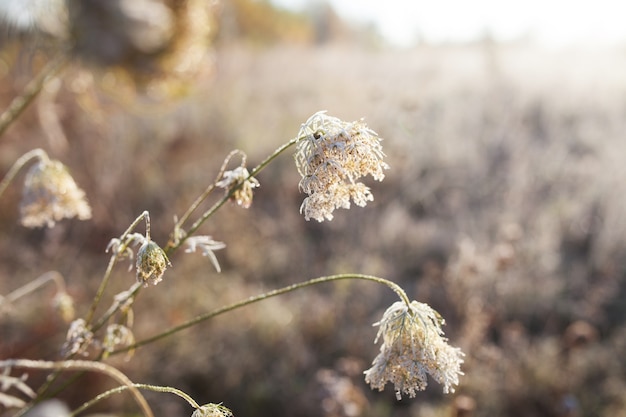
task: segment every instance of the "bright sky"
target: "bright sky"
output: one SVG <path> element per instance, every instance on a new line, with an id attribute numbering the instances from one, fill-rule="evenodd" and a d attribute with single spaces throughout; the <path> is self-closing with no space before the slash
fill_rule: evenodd
<path id="1" fill-rule="evenodd" d="M 409 45 L 419 36 L 428 41 L 459 41 L 475 39 L 488 31 L 498 39 L 507 40 L 530 34 L 535 41 L 551 45 L 614 43 L 626 44 L 626 1 L 621 0 L 349 0 L 327 0 L 342 17 L 360 22 L 374 22 L 385 37 L 399 46 Z M 284 7 L 301 10 L 316 0 L 270 0 Z"/>

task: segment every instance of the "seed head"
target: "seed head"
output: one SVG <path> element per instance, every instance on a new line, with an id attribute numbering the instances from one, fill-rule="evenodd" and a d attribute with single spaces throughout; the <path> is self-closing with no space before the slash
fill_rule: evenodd
<path id="1" fill-rule="evenodd" d="M 84 319 L 80 318 L 75 320 L 71 323 L 66 336 L 66 340 L 61 351 L 65 357 L 76 354 L 81 354 L 85 356 L 87 355 L 87 349 L 95 342 L 93 332 L 88 328 Z"/>
<path id="2" fill-rule="evenodd" d="M 413 397 L 427 386 L 427 374 L 443 385 L 444 393 L 454 392 L 454 386 L 459 384 L 458 376 L 463 374 L 460 369 L 464 355 L 460 349 L 448 345 L 440 326 L 445 323 L 440 315 L 428 305 L 414 301 L 408 306 L 403 302 L 397 302 L 387 309 L 378 325 L 379 329 L 375 342 L 382 338 L 380 352 L 373 362 L 373 366 L 365 372 L 365 381 L 374 389 L 383 390 L 387 382 L 394 383 L 397 399 L 400 400 L 403 393 Z"/>
<path id="3" fill-rule="evenodd" d="M 134 336 L 131 330 L 127 327 L 123 325 L 117 324 L 111 324 L 107 326 L 106 333 L 102 343 L 105 352 L 109 353 L 115 350 L 117 347 L 121 346 L 123 347 L 131 345 L 135 342 Z"/>
<path id="4" fill-rule="evenodd" d="M 30 168 L 26 176 L 22 199 L 20 206 L 21 222 L 25 227 L 31 228 L 44 226 L 51 227 L 59 220 L 76 217 L 81 220 L 91 219 L 91 209 L 85 197 L 84 191 L 78 187 L 65 166 L 59 161 L 43 159 Z"/>
<path id="5" fill-rule="evenodd" d="M 320 221 L 333 219 L 332 212 L 338 208 L 350 209 L 350 200 L 362 207 L 374 198 L 368 187 L 358 180 L 370 174 L 375 180 L 382 181 L 384 177 L 384 170 L 390 168 L 383 160 L 385 155 L 382 150 L 381 138 L 362 121 L 348 122 L 327 115 L 322 111 L 314 114 L 302 126 L 298 134 L 299 139 L 295 155 L 296 166 L 302 177 L 299 185 L 300 189 L 309 196 L 304 199 L 300 210 L 304 215 L 306 220 L 313 218 Z"/>
<path id="6" fill-rule="evenodd" d="M 230 199 L 235 202 L 240 206 L 244 208 L 248 208 L 251 206 L 253 198 L 253 189 L 259 187 L 260 184 L 256 178 L 252 177 L 251 178 L 247 168 L 240 166 L 232 170 L 224 172 L 222 180 L 217 182 L 216 186 L 226 189 L 227 194 L 228 193 L 235 188 L 238 187 L 233 193 Z"/>
<path id="7" fill-rule="evenodd" d="M 168 266 L 172 266 L 164 251 L 154 242 L 150 240 L 146 240 L 138 251 L 137 256 L 136 269 L 137 267 L 137 281 L 143 283 L 145 287 L 149 284 L 156 285 L 161 281 L 164 273 Z"/>

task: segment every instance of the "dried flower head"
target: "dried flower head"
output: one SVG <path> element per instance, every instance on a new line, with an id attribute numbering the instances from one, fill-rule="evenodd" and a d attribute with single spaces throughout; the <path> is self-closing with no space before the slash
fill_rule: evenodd
<path id="1" fill-rule="evenodd" d="M 32 228 L 45 226 L 52 227 L 55 223 L 63 219 L 76 217 L 81 220 L 91 219 L 91 209 L 85 197 L 84 191 L 78 187 L 65 166 L 61 162 L 47 159 L 42 159 L 29 170 L 26 176 L 22 200 L 20 205 L 21 221 L 24 226 Z"/>
<path id="2" fill-rule="evenodd" d="M 87 350 L 94 342 L 94 335 L 87 327 L 85 320 L 80 318 L 73 321 L 70 325 L 62 351 L 63 356 L 66 357 L 76 354 L 80 354 L 87 355 Z"/>
<path id="3" fill-rule="evenodd" d="M 308 195 L 303 202 L 300 210 L 304 215 L 306 220 L 313 218 L 320 221 L 333 219 L 332 212 L 338 208 L 350 208 L 350 200 L 362 207 L 374 199 L 370 189 L 358 180 L 370 174 L 375 180 L 382 181 L 384 177 L 384 170 L 390 168 L 383 160 L 385 155 L 382 150 L 381 138 L 362 121 L 348 122 L 327 115 L 322 111 L 314 114 L 302 126 L 298 134 L 299 140 L 295 155 L 296 166 L 302 178 L 299 184 L 300 189 Z"/>
<path id="4" fill-rule="evenodd" d="M 226 193 L 230 193 L 234 188 L 238 188 L 232 193 L 231 200 L 235 202 L 240 206 L 244 208 L 249 208 L 253 199 L 253 189 L 259 187 L 260 184 L 256 178 L 251 177 L 247 169 L 242 166 L 240 166 L 232 170 L 224 172 L 222 179 L 216 183 L 216 186 L 226 189 Z"/>
<path id="5" fill-rule="evenodd" d="M 217 272 L 222 272 L 218 261 L 213 251 L 222 249 L 226 247 L 226 244 L 222 242 L 214 241 L 211 236 L 193 236 L 188 238 L 185 242 L 187 247 L 185 251 L 187 253 L 194 253 L 198 247 L 200 248 L 202 255 L 208 257 L 211 261 Z"/>
<path id="6" fill-rule="evenodd" d="M 443 385 L 444 393 L 454 392 L 454 386 L 458 384 L 459 375 L 463 374 L 460 369 L 464 355 L 459 348 L 449 346 L 440 326 L 445 323 L 440 315 L 428 305 L 414 301 L 408 306 L 403 302 L 397 302 L 387 309 L 380 322 L 374 324 L 380 326 L 375 342 L 382 337 L 380 352 L 373 362 L 373 366 L 365 372 L 365 380 L 374 389 L 383 390 L 387 382 L 393 383 L 399 401 L 403 392 L 413 398 L 417 391 L 424 390 L 427 384 L 427 374 Z"/>
<path id="7" fill-rule="evenodd" d="M 201 406 L 193 412 L 192 417 L 233 417 L 232 411 L 226 407 L 220 404 L 209 403 Z"/>
<path id="8" fill-rule="evenodd" d="M 103 340 L 103 347 L 106 352 L 110 352 L 114 351 L 117 347 L 121 346 L 123 347 L 131 345 L 135 342 L 134 336 L 131 330 L 127 327 L 123 325 L 117 324 L 109 324 L 106 329 L 106 333 Z"/>
<path id="9" fill-rule="evenodd" d="M 154 242 L 148 239 L 138 250 L 136 266 L 137 270 L 137 281 L 143 283 L 145 287 L 149 284 L 156 285 L 161 281 L 164 273 L 168 266 L 172 266 L 164 251 Z"/>

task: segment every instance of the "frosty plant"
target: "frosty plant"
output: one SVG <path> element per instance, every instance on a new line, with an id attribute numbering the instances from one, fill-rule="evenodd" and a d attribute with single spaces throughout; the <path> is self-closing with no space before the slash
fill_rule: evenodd
<path id="1" fill-rule="evenodd" d="M 212 403 L 200 406 L 186 394 L 174 388 L 135 383 L 103 361 L 110 356 L 133 351 L 220 315 L 269 298 L 319 284 L 343 280 L 362 280 L 384 285 L 394 291 L 399 298 L 376 324 L 379 328 L 376 342 L 381 341 L 380 351 L 369 370 L 365 371 L 365 379 L 372 389 L 383 390 L 389 381 L 394 387 L 399 400 L 403 393 L 411 397 L 426 387 L 428 375 L 441 384 L 445 393 L 453 392 L 459 381 L 464 353 L 448 344 L 442 330 L 444 320 L 428 305 L 411 300 L 400 286 L 386 279 L 363 274 L 341 274 L 314 278 L 261 294 L 194 317 L 154 335 L 136 339 L 133 330 L 135 301 L 142 291 L 152 290 L 167 277 L 173 255 L 183 247 L 185 253 L 198 253 L 208 258 L 216 271 L 221 272 L 216 251 L 224 249 L 227 244 L 197 232 L 227 202 L 248 209 L 252 204 L 255 190 L 261 186 L 256 176 L 276 158 L 290 148 L 295 146 L 295 164 L 301 176 L 299 188 L 306 195 L 299 210 L 306 220 L 331 221 L 336 209 L 349 209 L 352 203 L 362 207 L 375 198 L 364 181 L 367 176 L 382 182 L 387 166 L 380 137 L 361 120 L 349 123 L 318 111 L 302 125 L 296 137 L 281 146 L 253 169 L 248 170 L 246 154 L 239 150 L 232 151 L 225 159 L 215 178 L 180 217 L 174 215 L 174 225 L 167 243 L 161 247 L 150 237 L 150 217 L 147 211 L 139 215 L 120 236 L 111 239 L 106 251 L 111 257 L 98 289 L 85 315 L 76 319 L 70 324 L 59 362 L 13 359 L 0 362 L 0 383 L 0 405 L 18 408 L 16 416 L 22 415 L 40 401 L 69 386 L 58 386 L 57 377 L 63 372 L 92 371 L 105 373 L 119 382 L 119 386 L 85 402 L 83 406 L 68 415 L 74 415 L 106 397 L 126 391 L 132 394 L 144 415 L 152 414 L 139 390 L 149 390 L 180 395 L 194 408 L 192 417 L 233 415 L 224 405 Z M 51 226 L 65 218 L 89 219 L 91 211 L 83 193 L 60 162 L 50 160 L 42 150 L 34 150 L 20 158 L 1 183 L 0 195 L 20 169 L 33 159 L 38 161 L 26 174 L 24 197 L 21 206 L 22 223 L 26 226 Z M 135 278 L 126 290 L 111 297 L 109 305 L 99 316 L 95 313 L 108 294 L 107 289 L 119 262 L 125 259 L 130 261 L 130 269 L 135 268 Z M 27 386 L 26 379 L 11 374 L 18 368 L 50 371 L 46 383 L 34 389 Z M 216 189 L 224 190 L 207 209 L 199 210 Z M 17 301 L 18 297 L 0 298 L 0 304 Z M 145 234 L 138 231 L 144 223 Z"/>
<path id="2" fill-rule="evenodd" d="M 22 199 L 20 206 L 21 222 L 24 226 L 32 228 L 45 226 L 52 227 L 57 222 L 63 219 L 77 218 L 81 220 L 91 219 L 91 209 L 85 197 L 84 191 L 78 187 L 68 170 L 60 161 L 50 159 L 42 149 L 36 149 L 25 154 L 17 160 L 0 184 L 0 197 L 4 192 L 9 184 L 21 169 L 33 160 L 37 161 L 28 171 L 25 178 Z"/>

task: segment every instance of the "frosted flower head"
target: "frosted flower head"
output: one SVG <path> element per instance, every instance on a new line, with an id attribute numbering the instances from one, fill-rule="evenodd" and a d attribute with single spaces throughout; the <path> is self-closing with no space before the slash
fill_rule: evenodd
<path id="1" fill-rule="evenodd" d="M 122 346 L 123 347 L 131 345 L 135 342 L 134 336 L 131 330 L 127 327 L 123 325 L 117 324 L 111 324 L 107 326 L 106 331 L 102 344 L 105 352 L 109 353 L 114 351 L 118 347 Z"/>
<path id="2" fill-rule="evenodd" d="M 398 401 L 404 393 L 414 398 L 417 391 L 425 390 L 427 383 L 427 374 L 443 385 L 444 393 L 454 392 L 459 376 L 463 374 L 460 369 L 464 355 L 460 349 L 448 345 L 440 326 L 445 323 L 440 315 L 428 305 L 414 301 L 408 306 L 403 302 L 397 302 L 387 309 L 378 325 L 379 329 L 375 342 L 382 338 L 380 352 L 373 362 L 372 367 L 365 372 L 365 381 L 374 389 L 383 390 L 387 382 L 393 383 Z"/>
<path id="3" fill-rule="evenodd" d="M 193 412 L 192 417 L 233 417 L 232 411 L 226 407 L 220 404 L 209 403 L 201 406 Z"/>
<path id="4" fill-rule="evenodd" d="M 251 177 L 247 169 L 243 166 L 239 166 L 233 170 L 225 171 L 221 180 L 215 185 L 222 188 L 224 188 L 228 194 L 235 188 L 236 188 L 230 199 L 235 202 L 240 206 L 244 208 L 248 208 L 251 206 L 253 198 L 253 189 L 259 187 L 260 184 L 256 178 Z"/>
<path id="5" fill-rule="evenodd" d="M 88 328 L 84 319 L 80 318 L 75 320 L 71 323 L 67 333 L 65 342 L 62 349 L 63 356 L 68 357 L 75 354 L 80 354 L 87 355 L 87 350 L 94 342 L 94 336 L 90 329 Z"/>
<path id="6" fill-rule="evenodd" d="M 138 251 L 137 256 L 136 269 L 137 267 L 137 281 L 143 283 L 145 287 L 149 284 L 156 285 L 161 281 L 164 273 L 168 266 L 172 266 L 164 251 L 154 242 L 150 240 L 146 240 Z"/>
<path id="7" fill-rule="evenodd" d="M 384 180 L 384 170 L 390 167 L 383 161 L 384 155 L 381 144 L 381 138 L 362 121 L 348 122 L 327 115 L 322 111 L 314 114 L 302 125 L 298 135 L 299 139 L 294 157 L 298 171 L 302 177 L 299 185 L 300 189 L 308 195 L 304 200 L 300 209 L 306 220 L 315 219 L 319 221 L 332 220 L 334 210 L 338 208 L 350 208 L 351 201 L 362 207 L 374 198 L 369 188 L 358 180 L 370 174 L 376 180 L 380 181 Z"/>
<path id="8" fill-rule="evenodd" d="M 42 159 L 29 170 L 26 176 L 22 199 L 20 206 L 21 222 L 24 226 L 32 228 L 45 226 L 52 227 L 56 222 L 66 218 L 76 217 L 81 220 L 91 219 L 91 209 L 85 197 L 84 191 L 78 187 L 65 166 L 58 161 Z"/>

